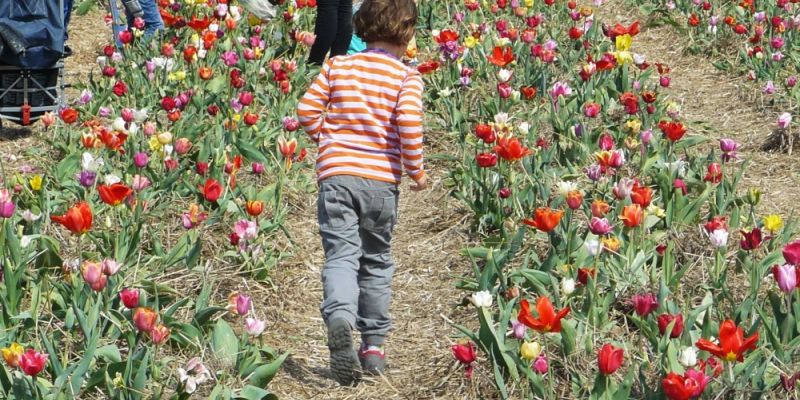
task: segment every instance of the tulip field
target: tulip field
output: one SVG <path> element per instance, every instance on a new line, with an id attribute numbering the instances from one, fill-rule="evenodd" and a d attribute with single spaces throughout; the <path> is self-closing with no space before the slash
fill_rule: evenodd
<path id="1" fill-rule="evenodd" d="M 105 11 L 83 4 L 69 31 L 75 55 L 66 61 L 71 87 L 63 110 L 43 116 L 31 130 L 5 129 L 0 139 L 0 399 L 298 399 L 302 398 L 503 399 L 790 399 L 800 395 L 800 236 L 796 216 L 800 179 L 793 151 L 800 111 L 800 5 L 797 0 L 677 0 L 420 0 L 416 46 L 406 56 L 425 78 L 425 161 L 433 188 L 416 194 L 404 189 L 392 251 L 397 262 L 392 308 L 395 329 L 387 342 L 387 374 L 342 388 L 330 376 L 324 324 L 320 315 L 322 251 L 316 225 L 315 144 L 304 135 L 296 116 L 296 104 L 318 72 L 306 60 L 313 37 L 316 0 L 281 0 L 275 20 L 261 21 L 234 0 L 158 0 L 166 27 L 161 36 L 147 38 L 136 28 L 123 32 L 116 48 Z"/>

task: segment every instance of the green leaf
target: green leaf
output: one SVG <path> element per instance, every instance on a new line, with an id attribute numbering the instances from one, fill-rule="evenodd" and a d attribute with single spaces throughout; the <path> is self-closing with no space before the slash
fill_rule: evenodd
<path id="1" fill-rule="evenodd" d="M 197 237 L 193 245 L 187 254 L 185 259 L 187 268 L 191 269 L 195 267 L 199 260 L 201 254 L 202 248 L 202 241 L 200 237 Z"/>
<path id="2" fill-rule="evenodd" d="M 226 321 L 219 319 L 216 324 L 212 334 L 211 346 L 215 356 L 229 366 L 235 365 L 239 350 L 238 339 L 231 327 Z"/>
<path id="3" fill-rule="evenodd" d="M 266 388 L 269 383 L 274 377 L 289 354 L 290 353 L 285 353 L 275 360 L 267 364 L 265 364 L 255 369 L 251 375 L 247 378 L 248 382 L 253 385 L 262 388 Z"/>
<path id="4" fill-rule="evenodd" d="M 107 345 L 97 349 L 96 354 L 97 358 L 102 358 L 109 362 L 121 362 L 121 354 L 119 350 L 116 345 Z"/>
<path id="5" fill-rule="evenodd" d="M 277 398 L 277 396 L 273 395 L 268 391 L 264 389 L 250 385 L 246 385 L 240 392 L 237 398 L 245 400 L 259 400 Z"/>

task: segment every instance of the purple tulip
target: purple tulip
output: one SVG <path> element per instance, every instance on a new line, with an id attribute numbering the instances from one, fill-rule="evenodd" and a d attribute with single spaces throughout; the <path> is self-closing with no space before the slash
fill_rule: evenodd
<path id="1" fill-rule="evenodd" d="M 78 174 L 78 180 L 80 184 L 84 187 L 90 187 L 94 185 L 97 175 L 94 171 L 85 170 Z"/>

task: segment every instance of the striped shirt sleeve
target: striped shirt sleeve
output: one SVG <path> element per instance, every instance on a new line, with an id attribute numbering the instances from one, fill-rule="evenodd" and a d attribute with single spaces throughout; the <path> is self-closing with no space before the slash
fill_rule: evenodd
<path id="1" fill-rule="evenodd" d="M 329 74 L 333 60 L 329 59 L 322 68 L 319 75 L 307 91 L 300 101 L 297 108 L 297 113 L 299 121 L 304 130 L 313 141 L 318 143 L 320 132 L 322 128 L 324 120 L 323 114 L 327 108 L 330 98 Z"/>
<path id="2" fill-rule="evenodd" d="M 404 170 L 413 180 L 420 180 L 425 174 L 423 166 L 423 129 L 422 125 L 423 109 L 422 102 L 423 82 L 420 74 L 415 71 L 406 77 L 400 90 L 396 111 L 396 122 L 401 144 L 401 150 Z"/>

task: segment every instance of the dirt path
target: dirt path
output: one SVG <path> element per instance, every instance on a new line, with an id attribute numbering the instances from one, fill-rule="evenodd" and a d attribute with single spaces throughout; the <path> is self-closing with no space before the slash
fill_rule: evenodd
<path id="1" fill-rule="evenodd" d="M 315 196 L 309 196 L 293 214 L 289 227 L 298 246 L 295 257 L 277 270 L 274 277 L 279 295 L 269 299 L 266 310 L 270 322 L 275 321 L 270 328 L 270 341 L 283 346 L 291 346 L 293 354 L 270 388 L 287 398 L 385 399 L 390 398 L 416 399 L 435 398 L 473 398 L 467 394 L 477 388 L 462 387 L 461 370 L 453 368 L 453 359 L 449 348 L 454 330 L 444 319 L 458 318 L 456 307 L 463 296 L 453 285 L 469 267 L 458 254 L 467 241 L 463 219 L 448 203 L 447 193 L 439 188 L 436 178 L 434 189 L 421 193 L 402 190 L 398 224 L 393 243 L 393 253 L 397 266 L 391 310 L 395 324 L 395 330 L 387 343 L 388 368 L 386 377 L 365 382 L 355 388 L 341 388 L 327 376 L 328 355 L 325 330 L 318 309 L 322 296 L 320 269 L 324 259 L 317 233 Z"/>
<path id="2" fill-rule="evenodd" d="M 750 161 L 740 189 L 757 188 L 763 190 L 761 213 L 776 212 L 785 217 L 792 215 L 797 207 L 795 200 L 800 193 L 799 176 L 794 157 L 782 152 L 765 152 L 759 149 L 775 128 L 778 112 L 759 110 L 760 97 L 751 86 L 746 85 L 743 77 L 718 70 L 705 55 L 684 54 L 683 50 L 686 39 L 670 26 L 649 27 L 645 16 L 640 15 L 635 7 L 623 6 L 621 1 L 616 0 L 602 6 L 597 20 L 610 24 L 617 22 L 629 23 L 638 19 L 642 22 L 642 32 L 634 39 L 632 51 L 646 55 L 648 62 L 663 62 L 671 67 L 672 83 L 667 93 L 670 98 L 681 105 L 681 113 L 684 119 L 689 122 L 690 133 L 702 134 L 715 139 L 732 138 L 741 144 L 740 159 Z"/>

